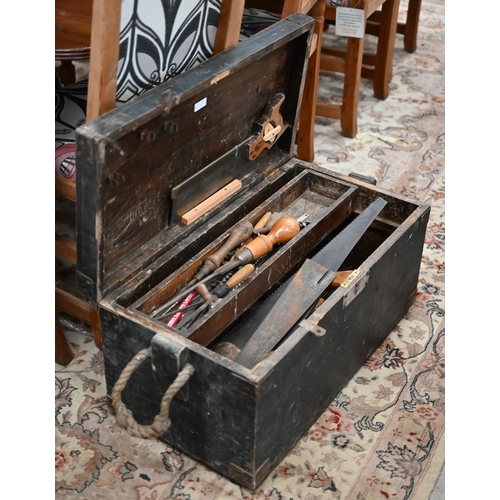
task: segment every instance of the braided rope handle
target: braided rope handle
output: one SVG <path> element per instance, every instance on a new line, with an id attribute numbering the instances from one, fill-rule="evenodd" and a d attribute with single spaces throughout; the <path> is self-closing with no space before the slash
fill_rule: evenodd
<path id="1" fill-rule="evenodd" d="M 116 423 L 134 437 L 138 437 L 146 439 L 157 438 L 162 435 L 167 431 L 171 423 L 168 415 L 171 401 L 175 395 L 187 381 L 194 372 L 194 368 L 190 364 L 186 364 L 162 397 L 160 411 L 151 425 L 146 426 L 138 424 L 132 413 L 124 404 L 121 398 L 121 394 L 132 374 L 139 365 L 146 359 L 150 357 L 152 352 L 150 347 L 140 351 L 126 366 L 123 370 L 118 380 L 115 384 L 112 391 L 112 399 L 114 407 L 116 411 Z"/>

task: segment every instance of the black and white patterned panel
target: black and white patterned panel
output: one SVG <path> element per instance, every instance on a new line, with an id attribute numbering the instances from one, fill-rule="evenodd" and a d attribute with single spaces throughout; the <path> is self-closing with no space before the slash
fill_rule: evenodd
<path id="1" fill-rule="evenodd" d="M 135 96 L 143 93 L 157 85 L 195 66 L 209 58 L 212 54 L 222 0 L 122 0 L 120 39 L 120 49 L 117 80 L 117 104 L 126 102 Z"/>
<path id="2" fill-rule="evenodd" d="M 122 0 L 120 32 L 120 47 L 117 78 L 117 106 L 210 58 L 212 54 L 221 6 L 221 0 Z M 55 116 L 56 154 L 56 174 L 73 181 L 76 177 L 75 158 L 75 129 L 85 122 L 88 81 L 86 80 L 56 90 Z"/>
<path id="3" fill-rule="evenodd" d="M 249 8 L 245 8 L 243 14 L 242 23 L 239 37 L 239 41 L 242 41 L 252 36 L 256 33 L 277 22 L 280 20 L 280 15 L 259 9 Z"/>
<path id="4" fill-rule="evenodd" d="M 85 117 L 87 100 L 88 80 L 83 80 L 55 90 L 55 168 L 56 174 L 69 180 L 74 181 L 76 176 L 75 159 L 75 129 L 85 123 Z"/>

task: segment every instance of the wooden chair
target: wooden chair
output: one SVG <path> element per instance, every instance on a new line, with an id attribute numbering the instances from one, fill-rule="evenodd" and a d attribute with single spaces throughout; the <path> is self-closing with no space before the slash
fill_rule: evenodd
<path id="1" fill-rule="evenodd" d="M 74 83 L 76 79 L 74 61 L 83 60 L 88 60 L 90 56 L 91 23 L 92 11 L 92 1 L 84 0 L 55 0 L 55 60 L 61 63 L 57 71 L 57 75 L 62 85 L 68 85 Z"/>
<path id="2" fill-rule="evenodd" d="M 312 43 L 302 100 L 298 131 L 296 140 L 297 146 L 297 157 L 305 161 L 312 162 L 314 158 L 314 131 L 320 62 L 320 51 L 316 49 L 321 46 L 324 21 L 323 15 L 325 8 L 325 0 L 245 0 L 245 7 L 259 9 L 280 14 L 281 19 L 295 13 L 301 13 L 309 15 L 315 19 L 314 29 L 315 35 Z"/>
<path id="3" fill-rule="evenodd" d="M 417 45 L 418 26 L 422 0 L 409 0 L 408 4 L 408 8 L 406 16 L 406 22 L 397 22 L 397 33 L 404 35 L 404 47 L 406 51 L 412 53 L 416 51 Z M 367 19 L 366 28 L 366 33 L 377 36 L 379 35 L 380 27 L 380 12 L 376 11 Z"/>
<path id="4" fill-rule="evenodd" d="M 55 317 L 55 359 L 56 363 L 66 366 L 68 364 L 74 359 L 74 355 L 70 348 L 66 338 L 63 331 L 59 318 L 57 309 L 56 308 Z"/>
<path id="5" fill-rule="evenodd" d="M 89 121 L 114 108 L 118 99 L 117 76 L 120 40 L 120 31 L 122 7 L 126 2 L 119 0 L 93 0 L 91 21 L 86 10 L 76 7 L 74 19 L 67 13 L 64 22 L 64 31 L 69 38 L 73 32 L 69 27 L 74 20 L 75 25 L 75 39 L 69 42 L 73 47 L 79 43 L 87 45 L 80 35 L 86 30 L 81 26 L 85 23 L 82 12 L 86 12 L 86 23 L 91 23 L 91 43 L 88 86 L 85 96 L 80 96 L 80 102 L 86 98 L 86 110 L 83 119 Z M 213 50 L 213 55 L 237 43 L 239 34 L 244 4 L 244 0 L 222 0 Z M 102 348 L 101 334 L 97 306 L 56 287 L 56 310 L 63 311 L 90 325 L 96 346 Z M 75 265 L 77 261 L 77 251 L 76 242 L 67 236 L 56 236 L 56 253 Z M 76 182 L 56 175 L 55 180 L 55 188 L 56 196 L 60 196 L 76 202 Z M 81 0 L 73 2 L 61 2 L 78 6 L 80 2 L 88 5 L 88 1 Z M 158 82 L 146 82 L 144 92 Z M 60 338 L 59 325 L 56 321 L 56 338 Z M 166 9 L 171 3 L 164 0 Z M 189 5 L 189 0 L 184 0 L 191 9 L 193 4 Z M 64 88 L 70 93 L 71 86 Z M 74 152 L 72 159 L 74 165 Z"/>
<path id="6" fill-rule="evenodd" d="M 317 102 L 317 115 L 335 119 L 340 119 L 342 135 L 352 138 L 357 135 L 357 121 L 360 77 L 368 78 L 373 81 L 374 96 L 382 100 L 387 98 L 389 91 L 389 83 L 392 76 L 392 65 L 399 4 L 399 0 L 359 0 L 356 4 L 356 8 L 363 9 L 365 13 L 365 21 L 381 7 L 378 17 L 378 37 L 377 50 L 375 54 L 363 52 L 364 44 L 364 38 L 358 38 L 348 37 L 346 49 L 327 47 L 323 43 L 321 51 L 320 66 L 321 70 L 344 73 L 344 81 L 342 101 L 341 105 L 321 102 Z M 336 7 L 327 5 L 324 12 L 325 22 L 333 22 L 336 18 Z"/>

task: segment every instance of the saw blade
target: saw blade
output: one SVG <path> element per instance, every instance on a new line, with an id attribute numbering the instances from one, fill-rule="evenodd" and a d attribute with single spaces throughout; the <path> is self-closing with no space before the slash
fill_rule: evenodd
<path id="1" fill-rule="evenodd" d="M 247 316 L 244 321 L 230 333 L 231 337 L 243 340 L 252 335 L 235 360 L 244 366 L 251 367 L 275 347 L 284 336 L 310 309 L 328 287 L 335 277 L 336 273 L 344 261 L 386 204 L 385 200 L 378 198 L 351 223 L 309 260 L 275 292 L 261 305 Z"/>

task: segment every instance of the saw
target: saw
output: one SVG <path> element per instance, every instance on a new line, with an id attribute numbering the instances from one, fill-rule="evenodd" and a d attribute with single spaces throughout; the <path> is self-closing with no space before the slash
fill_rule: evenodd
<path id="1" fill-rule="evenodd" d="M 311 309 L 335 278 L 338 270 L 351 251 L 387 203 L 383 198 L 378 198 L 329 243 L 311 259 L 307 259 L 299 270 L 282 286 L 275 292 L 258 308 L 250 314 L 246 321 L 236 328 L 234 334 L 238 337 L 253 334 L 235 359 L 239 363 L 246 367 L 251 368 L 273 349 L 293 326 Z"/>

